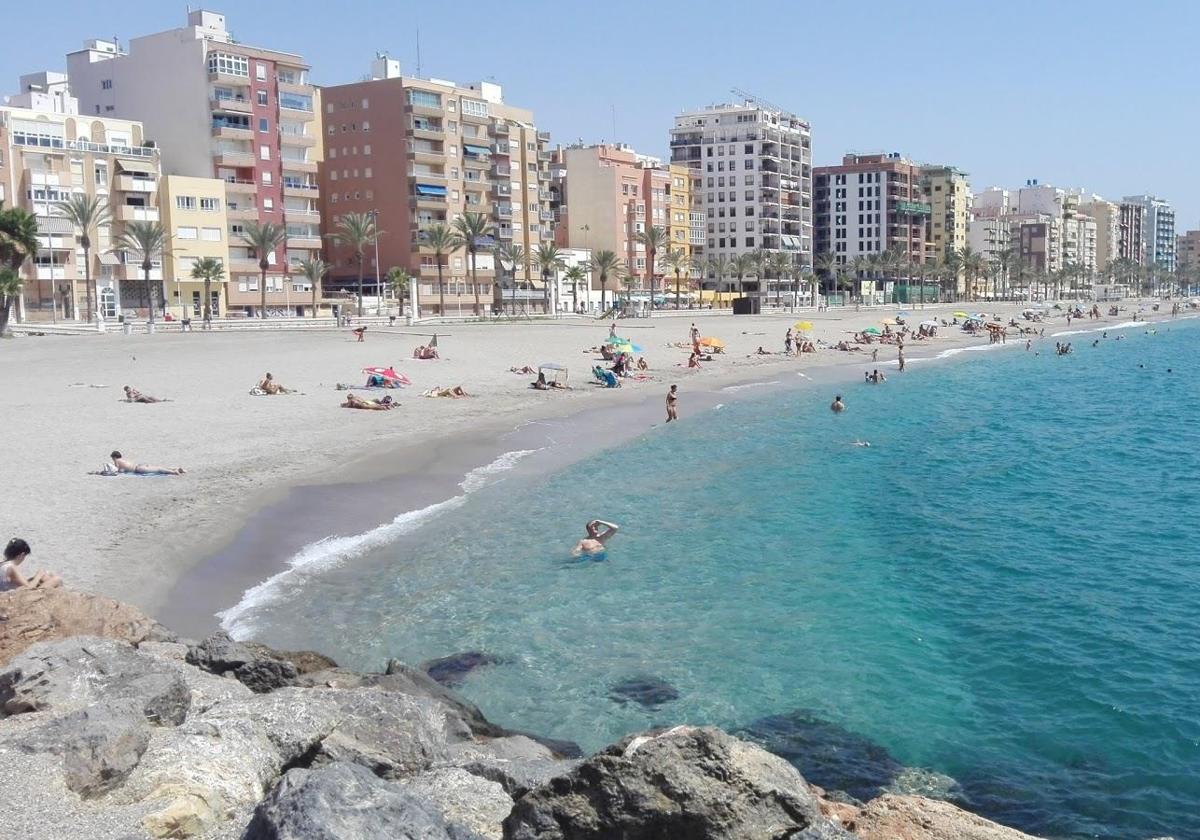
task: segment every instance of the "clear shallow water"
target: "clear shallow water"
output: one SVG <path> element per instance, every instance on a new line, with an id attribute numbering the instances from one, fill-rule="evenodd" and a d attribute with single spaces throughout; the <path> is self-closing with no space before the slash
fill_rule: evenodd
<path id="1" fill-rule="evenodd" d="M 1192 540 L 1200 496 L 1200 321 L 1162 325 L 1152 337 L 1135 328 L 1092 349 L 1092 335 L 1072 335 L 1077 353 L 1058 359 L 1048 338 L 1037 357 L 1015 346 L 954 365 L 919 364 L 881 386 L 844 385 L 849 411 L 832 416 L 825 393 L 787 390 L 713 410 L 686 420 L 537 482 L 506 481 L 494 470 L 467 484 L 473 493 L 352 548 L 353 540 L 336 543 L 332 555 L 235 614 L 236 628 L 282 646 L 317 647 L 349 665 L 377 668 L 388 655 L 412 662 L 474 648 L 510 658 L 508 663 L 474 673 L 461 689 L 496 722 L 578 741 L 588 750 L 655 723 L 689 721 L 736 727 L 798 710 L 827 723 L 841 751 L 884 749 L 900 764 L 930 768 L 958 780 L 960 801 L 999 821 L 1050 837 L 1195 837 L 1200 800 L 1200 556 Z M 680 696 L 655 710 L 611 700 L 611 684 L 637 674 L 666 679 Z M 591 515 L 622 525 L 603 563 L 572 562 L 567 553 Z M 872 441 L 870 450 L 849 445 L 856 437 Z"/>

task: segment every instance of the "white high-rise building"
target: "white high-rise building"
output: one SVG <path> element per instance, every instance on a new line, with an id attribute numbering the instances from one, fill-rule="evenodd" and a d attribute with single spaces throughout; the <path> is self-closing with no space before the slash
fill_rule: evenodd
<path id="1" fill-rule="evenodd" d="M 760 101 L 748 100 L 740 104 L 715 105 L 677 115 L 671 133 L 671 162 L 691 169 L 693 207 L 706 213 L 707 225 L 704 254 L 730 257 L 756 251 L 783 252 L 805 265 L 811 265 L 813 249 L 813 223 L 811 155 L 811 130 L 808 121 Z M 770 279 L 759 288 L 762 293 L 779 281 Z M 745 284 L 748 291 L 754 288 L 753 279 Z M 722 278 L 709 278 L 720 286 Z"/>
<path id="2" fill-rule="evenodd" d="M 1168 271 L 1174 271 L 1176 266 L 1176 254 L 1175 211 L 1169 202 L 1150 195 L 1126 196 L 1121 203 L 1142 207 L 1143 211 L 1141 230 L 1144 259 L 1146 265 L 1157 265 Z"/>

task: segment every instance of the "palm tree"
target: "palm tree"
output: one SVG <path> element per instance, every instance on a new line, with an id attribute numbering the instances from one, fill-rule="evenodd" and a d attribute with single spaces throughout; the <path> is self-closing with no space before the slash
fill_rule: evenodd
<path id="1" fill-rule="evenodd" d="M 743 296 L 744 276 L 748 273 L 753 273 L 756 269 L 756 260 L 753 254 L 749 253 L 742 253 L 735 256 L 730 263 L 730 272 L 737 278 L 739 298 Z"/>
<path id="2" fill-rule="evenodd" d="M 204 282 L 202 317 L 206 328 L 211 328 L 212 312 L 211 302 L 212 298 L 211 286 L 213 282 L 220 282 L 224 280 L 225 274 L 224 265 L 220 259 L 213 257 L 203 257 L 196 260 L 191 272 L 191 278 Z"/>
<path id="3" fill-rule="evenodd" d="M 367 212 L 350 212 L 338 218 L 334 234 L 328 234 L 336 243 L 349 248 L 354 252 L 354 258 L 358 269 L 357 288 L 357 313 L 360 318 L 364 313 L 363 297 L 365 250 L 376 243 L 382 232 L 377 230 L 375 214 Z M 260 268 L 264 267 L 260 259 Z"/>
<path id="4" fill-rule="evenodd" d="M 548 243 L 540 243 L 533 253 L 533 259 L 543 280 L 544 300 L 544 309 L 548 314 L 551 306 L 550 293 L 550 276 L 565 267 L 563 252 L 555 245 Z"/>
<path id="5" fill-rule="evenodd" d="M 650 280 L 650 294 L 651 308 L 653 308 L 656 285 L 656 260 L 657 254 L 660 249 L 668 247 L 669 243 L 669 238 L 665 229 L 658 226 L 652 226 L 646 230 L 636 235 L 637 240 L 645 246 L 647 257 L 646 270 Z"/>
<path id="6" fill-rule="evenodd" d="M 388 270 L 386 277 L 389 284 L 397 300 L 403 301 L 405 294 L 411 292 L 411 287 L 414 277 L 406 268 L 395 266 Z"/>
<path id="7" fill-rule="evenodd" d="M 1019 261 L 1019 253 L 1014 249 L 1010 247 L 1001 250 L 995 253 L 994 259 L 997 266 L 1000 271 L 1000 275 L 1003 281 L 1003 294 L 1006 299 L 1008 296 L 1010 274 L 1014 265 Z"/>
<path id="8" fill-rule="evenodd" d="M 119 240 L 122 247 L 140 256 L 144 282 L 148 298 L 149 324 L 154 325 L 155 294 L 150 279 L 150 272 L 152 268 L 152 258 L 155 253 L 161 255 L 168 240 L 168 235 L 160 222 L 142 221 L 133 221 L 126 224 L 125 229 Z"/>
<path id="9" fill-rule="evenodd" d="M 270 222 L 251 221 L 246 223 L 240 235 L 241 241 L 249 248 L 253 250 L 258 259 L 258 265 L 260 272 L 260 318 L 267 318 L 267 287 L 266 276 L 268 268 L 272 265 L 270 258 L 286 240 L 286 229 L 284 225 Z M 360 316 L 361 314 L 361 298 L 360 300 Z"/>
<path id="10" fill-rule="evenodd" d="M 302 261 L 299 266 L 303 275 L 311 287 L 313 319 L 317 317 L 318 304 L 317 306 L 318 293 L 321 283 L 328 270 L 328 266 L 319 256 Z"/>
<path id="11" fill-rule="evenodd" d="M 5 209 L 0 201 L 0 336 L 6 335 L 12 307 L 18 300 L 22 285 L 19 269 L 26 260 L 35 257 L 39 249 L 37 220 L 35 216 L 18 207 Z"/>
<path id="12" fill-rule="evenodd" d="M 958 291 L 958 277 L 963 268 L 962 252 L 952 248 L 948 248 L 942 260 L 943 276 L 949 286 L 953 287 L 951 294 L 952 299 L 956 299 Z"/>
<path id="13" fill-rule="evenodd" d="M 601 310 L 606 312 L 606 288 L 609 278 L 618 278 L 624 271 L 624 263 L 612 250 L 599 250 L 594 253 L 589 265 L 590 270 L 597 273 L 601 291 Z"/>
<path id="14" fill-rule="evenodd" d="M 438 280 L 439 300 L 438 315 L 445 316 L 445 287 L 443 275 L 443 263 L 444 257 L 451 255 L 465 245 L 464 240 L 455 230 L 442 223 L 437 223 L 426 228 L 420 235 L 422 245 L 433 250 L 435 256 Z"/>
<path id="15" fill-rule="evenodd" d="M 514 244 L 498 246 L 493 250 L 498 263 L 511 263 L 511 278 L 512 286 L 511 311 L 515 316 L 516 310 L 516 291 L 517 287 L 516 274 L 518 267 L 524 265 L 525 259 L 525 249 L 521 244 Z M 494 286 L 493 307 L 498 311 L 503 311 L 503 289 L 498 277 Z"/>
<path id="16" fill-rule="evenodd" d="M 481 313 L 481 305 L 477 274 L 477 253 L 481 241 L 492 236 L 493 228 L 484 214 L 471 211 L 467 211 L 455 218 L 452 224 L 455 231 L 463 241 L 470 257 L 472 281 L 475 299 L 474 314 L 478 317 Z"/>
<path id="17" fill-rule="evenodd" d="M 832 287 L 836 287 L 836 275 L 840 266 L 839 258 L 832 252 L 824 252 L 817 257 L 815 267 L 817 276 L 823 275 L 829 278 Z"/>
<path id="18" fill-rule="evenodd" d="M 714 255 L 710 255 L 705 264 L 706 271 L 711 273 L 715 277 L 716 283 L 716 289 L 719 291 L 724 278 L 729 275 L 731 267 L 731 263 L 725 254 L 719 253 Z"/>
<path id="19" fill-rule="evenodd" d="M 578 312 L 578 299 L 577 292 L 579 283 L 586 283 L 588 278 L 586 265 L 575 264 L 568 267 L 564 273 L 564 278 L 570 285 L 572 296 L 572 312 Z"/>
<path id="20" fill-rule="evenodd" d="M 91 234 L 99 227 L 110 223 L 111 219 L 108 205 L 97 196 L 91 196 L 81 193 L 74 193 L 66 200 L 59 203 L 58 207 L 62 214 L 78 232 L 78 241 L 84 252 L 84 266 L 86 297 L 86 320 L 90 323 L 92 319 L 93 307 L 93 287 L 91 277 Z M 71 297 L 74 301 L 74 289 Z"/>
<path id="21" fill-rule="evenodd" d="M 669 249 L 664 260 L 666 267 L 670 268 L 675 277 L 676 310 L 680 309 L 681 289 L 681 280 L 683 273 L 689 270 L 691 259 L 682 249 Z"/>
<path id="22" fill-rule="evenodd" d="M 773 274 L 776 280 L 776 306 L 781 307 L 782 284 L 784 276 L 789 273 L 794 264 L 792 258 L 787 254 L 781 251 L 769 253 L 765 259 L 762 267 L 765 274 L 769 275 Z"/>

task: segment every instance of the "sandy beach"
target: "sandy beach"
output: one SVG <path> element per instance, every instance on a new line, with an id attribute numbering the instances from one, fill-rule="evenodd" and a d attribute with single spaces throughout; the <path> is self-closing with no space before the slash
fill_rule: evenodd
<path id="1" fill-rule="evenodd" d="M 31 566 L 56 570 L 72 588 L 89 589 L 136 604 L 165 619 L 169 593 L 190 568 L 225 547 L 252 516 L 300 485 L 370 481 L 445 469 L 459 481 L 474 457 L 473 441 L 482 447 L 529 420 L 575 416 L 610 406 L 661 403 L 670 383 L 680 384 L 683 423 L 688 421 L 688 394 L 809 372 L 861 381 L 863 371 L 877 366 L 889 373 L 889 387 L 899 387 L 894 345 L 881 345 L 877 364 L 868 349 L 854 353 L 825 349 L 796 358 L 782 355 L 784 331 L 796 320 L 812 321 L 814 338 L 831 344 L 896 313 L 893 307 L 747 317 L 702 313 L 618 322 L 618 332 L 642 346 L 650 377 L 615 390 L 594 387 L 589 374 L 609 325 L 595 320 L 373 328 L 361 344 L 346 330 L 18 338 L 0 347 L 4 386 L 0 399 L 0 419 L 14 444 L 6 465 L 12 480 L 6 500 L 5 536 L 22 535 L 35 547 Z M 414 384 L 400 391 L 354 391 L 365 398 L 390 393 L 401 405 L 388 413 L 339 408 L 345 396 L 336 383 L 362 384 L 363 366 L 393 365 Z M 987 345 L 988 339 L 949 326 L 931 340 L 905 343 L 908 361 L 937 356 L 948 349 Z M 685 370 L 688 351 L 672 345 L 686 341 L 693 320 L 703 335 L 724 339 L 727 351 L 698 371 Z M 93 476 L 115 448 L 136 463 L 187 468 L 184 476 Z M 568 366 L 573 390 L 544 392 L 528 388 L 533 376 L 510 373 L 509 368 L 549 362 Z M 1138 307 L 1127 303 L 1119 316 L 1067 326 L 1063 314 L 1051 311 L 1041 343 L 1053 351 L 1053 333 L 1127 322 Z M 253 397 L 249 391 L 268 370 L 297 395 Z M 910 323 L 980 306 L 947 304 L 914 309 Z M 441 360 L 411 360 L 412 349 L 437 331 Z M 463 399 L 421 398 L 422 390 L 461 385 L 472 397 Z M 123 402 L 122 385 L 171 401 L 148 405 Z M 1009 320 L 1024 304 L 988 305 L 985 310 Z M 1010 334 L 1008 345 L 1017 350 L 1025 341 Z M 759 345 L 779 355 L 753 355 Z"/>

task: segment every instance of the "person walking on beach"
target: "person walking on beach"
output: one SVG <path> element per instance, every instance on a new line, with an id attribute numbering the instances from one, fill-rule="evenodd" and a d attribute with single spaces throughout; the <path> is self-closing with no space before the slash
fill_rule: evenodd
<path id="1" fill-rule="evenodd" d="M 678 419 L 677 410 L 677 404 L 678 400 L 677 393 L 677 384 L 672 384 L 666 396 L 666 406 L 667 418 L 666 422 L 670 422 Z"/>
<path id="2" fill-rule="evenodd" d="M 834 413 L 841 413 L 847 408 L 842 400 L 841 395 L 836 395 L 834 400 L 830 407 Z"/>
<path id="3" fill-rule="evenodd" d="M 789 327 L 785 335 L 785 353 L 789 356 L 793 355 L 793 351 L 794 341 L 792 328 Z"/>
<path id="4" fill-rule="evenodd" d="M 699 331 L 694 322 L 691 325 L 689 333 L 689 338 L 693 348 L 693 353 L 700 354 L 700 348 L 699 344 L 700 336 Z"/>

